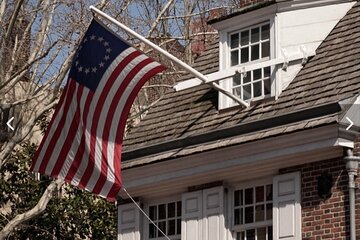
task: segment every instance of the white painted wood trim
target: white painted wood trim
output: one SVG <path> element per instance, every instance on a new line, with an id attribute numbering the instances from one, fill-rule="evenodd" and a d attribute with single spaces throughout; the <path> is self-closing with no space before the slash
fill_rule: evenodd
<path id="1" fill-rule="evenodd" d="M 322 149 L 329 146 L 333 146 L 337 143 L 337 139 L 330 139 L 323 141 L 310 143 L 308 144 L 297 146 L 292 147 L 281 150 L 277 150 L 271 151 L 264 153 L 255 154 L 251 156 L 239 157 L 235 159 L 208 164 L 204 166 L 203 165 L 194 167 L 190 169 L 181 170 L 174 172 L 170 172 L 159 175 L 141 178 L 127 182 L 127 188 L 144 186 L 144 182 L 148 184 L 164 181 L 173 180 L 177 178 L 190 177 L 198 174 L 202 174 L 213 171 L 217 171 L 223 169 L 229 168 L 243 164 L 259 164 L 264 161 L 270 161 L 275 158 L 279 158 L 285 155 L 291 155 L 296 154 L 303 151 L 312 151 L 318 149 Z"/>
<path id="2" fill-rule="evenodd" d="M 276 59 L 272 59 L 267 61 L 249 64 L 244 64 L 237 66 L 231 67 L 222 71 L 216 72 L 208 75 L 208 80 L 204 83 L 206 84 L 221 80 L 223 80 L 231 77 L 238 73 L 243 73 L 257 69 L 272 66 L 276 66 L 280 64 L 284 64 L 286 60 L 283 58 L 278 58 Z M 178 91 L 190 88 L 202 84 L 202 82 L 196 78 L 185 81 L 179 83 L 174 86 L 175 90 Z M 298 53 L 292 55 L 287 58 L 289 62 L 300 60 L 304 58 L 304 56 L 302 53 Z M 311 57 L 315 55 L 315 51 L 308 51 L 307 54 L 308 57 Z"/>

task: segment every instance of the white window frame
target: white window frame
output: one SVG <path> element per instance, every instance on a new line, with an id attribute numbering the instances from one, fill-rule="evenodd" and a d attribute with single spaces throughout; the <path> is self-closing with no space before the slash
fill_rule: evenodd
<path id="1" fill-rule="evenodd" d="M 270 24 L 270 56 L 269 58 L 253 61 L 251 61 L 241 65 L 242 66 L 250 66 L 257 63 L 271 59 L 275 59 L 277 56 L 277 50 L 276 45 L 279 39 L 278 33 L 275 31 L 279 28 L 275 27 L 278 23 L 276 16 L 276 8 L 269 8 L 253 12 L 253 14 L 244 16 L 243 15 L 243 19 L 241 15 L 233 19 L 232 22 L 223 23 L 226 25 L 219 25 L 218 28 L 221 28 L 219 35 L 220 36 L 219 43 L 219 71 L 221 72 L 231 67 L 230 58 L 231 60 L 230 51 L 230 34 L 236 32 L 240 32 L 243 30 L 250 29 L 257 26 L 267 22 Z M 238 105 L 238 103 L 219 92 L 219 109 L 223 109 Z M 281 75 L 277 73 L 277 68 L 271 65 L 271 92 L 270 96 L 277 96 L 276 95 L 276 83 L 279 82 L 279 75 Z M 232 92 L 232 78 L 219 81 L 220 86 Z M 264 99 L 270 95 L 260 97 L 251 99 L 245 101 L 248 102 Z"/>
<path id="2" fill-rule="evenodd" d="M 249 188 L 254 188 L 258 186 L 274 185 L 273 184 L 273 176 L 269 177 L 267 177 L 257 180 L 249 181 L 237 184 L 232 187 L 230 197 L 228 201 L 229 201 L 229 215 L 231 218 L 231 230 L 233 235 L 233 239 L 236 239 L 236 236 L 238 232 L 247 231 L 245 230 L 250 229 L 273 226 L 273 215 L 271 220 L 265 220 L 261 222 L 255 223 L 257 222 L 239 225 L 235 225 L 235 201 L 234 203 L 235 192 L 238 190 Z M 272 191 L 274 191 L 274 187 L 273 186 Z M 252 204 L 256 206 L 256 203 Z M 274 200 L 273 198 L 272 203 L 272 205 Z"/>
<path id="3" fill-rule="evenodd" d="M 161 199 L 144 203 L 144 209 L 146 213 L 149 217 L 150 215 L 150 206 L 158 205 L 156 206 L 158 206 L 162 204 L 166 204 L 170 203 L 175 202 L 175 206 L 177 207 L 177 202 L 180 202 L 181 204 L 181 196 L 177 196 L 179 197 L 174 197 Z M 166 240 L 166 238 L 164 237 L 150 238 L 149 235 L 149 226 L 150 222 L 148 219 L 144 218 L 143 224 L 144 230 L 144 238 L 142 239 L 151 240 Z M 168 237 L 172 240 L 180 240 L 181 238 L 181 234 L 175 234 L 177 235 L 172 235 Z M 181 220 L 182 212 L 181 211 L 181 215 L 179 218 L 181 222 Z M 156 224 L 158 220 L 157 218 L 157 221 L 154 221 Z M 177 216 L 175 216 L 175 219 L 177 219 Z M 175 215 L 176 213 L 176 208 L 175 210 Z M 167 220 L 167 215 L 166 217 L 166 222 Z M 167 234 L 166 231 L 165 234 Z M 167 207 L 166 210 L 167 212 Z"/>

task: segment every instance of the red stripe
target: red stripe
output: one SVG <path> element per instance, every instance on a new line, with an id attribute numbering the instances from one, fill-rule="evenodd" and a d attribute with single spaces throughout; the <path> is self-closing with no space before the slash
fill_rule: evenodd
<path id="1" fill-rule="evenodd" d="M 39 172 L 44 173 L 45 173 L 47 165 L 50 159 L 53 149 L 56 145 L 56 142 L 60 136 L 61 133 L 65 123 L 67 115 L 75 89 L 75 81 L 71 79 L 69 81 L 69 92 L 65 100 L 64 108 L 63 111 L 63 115 L 62 115 L 58 125 L 51 139 L 44 155 L 43 160 L 40 166 L 39 171 Z M 51 161 L 57 161 L 57 159 L 51 159 Z"/>
<path id="2" fill-rule="evenodd" d="M 118 126 L 115 142 L 116 142 L 114 150 L 114 160 L 115 177 L 115 181 L 111 189 L 108 194 L 107 198 L 110 200 L 116 200 L 118 192 L 120 191 L 122 185 L 121 174 L 121 161 L 122 143 L 126 124 L 128 115 L 130 111 L 132 104 L 141 88 L 145 83 L 147 81 L 152 77 L 158 73 L 163 71 L 167 68 L 161 65 L 152 69 L 144 75 L 141 79 L 136 85 L 128 98 L 123 110 L 121 114 L 120 124 Z"/>
<path id="3" fill-rule="evenodd" d="M 70 168 L 65 178 L 65 180 L 69 180 L 70 184 L 78 169 L 81 164 L 83 155 L 85 150 L 85 133 L 87 121 L 87 117 L 91 103 L 91 101 L 93 98 L 94 93 L 91 91 L 89 91 L 87 98 L 85 102 L 84 107 L 82 118 L 82 136 L 80 142 L 80 144 L 76 153 L 74 159 Z M 84 186 L 81 187 L 84 188 Z"/>
<path id="4" fill-rule="evenodd" d="M 109 109 L 109 112 L 106 119 L 105 126 L 111 126 L 111 122 L 113 121 L 113 117 L 116 110 L 116 106 L 117 106 L 122 96 L 129 84 L 133 79 L 142 69 L 153 61 L 152 59 L 146 58 L 135 66 L 124 79 L 116 93 L 113 98 Z M 104 129 L 102 146 L 101 173 L 93 190 L 94 193 L 99 194 L 107 178 L 108 162 L 107 150 L 110 127 Z"/>
<path id="5" fill-rule="evenodd" d="M 75 113 L 68 132 L 65 140 L 62 147 L 61 151 L 59 152 L 59 156 L 54 167 L 52 172 L 51 175 L 52 176 L 56 178 L 59 174 L 59 173 L 63 166 L 68 156 L 69 151 L 72 145 L 72 142 L 75 141 L 75 138 L 80 121 L 80 103 L 84 88 L 85 87 L 79 84 L 78 83 L 77 98 L 77 106 L 75 110 Z"/>
<path id="6" fill-rule="evenodd" d="M 50 132 L 50 129 L 52 129 L 54 122 L 60 110 L 60 109 L 64 102 L 64 100 L 67 95 L 69 88 L 69 83 L 68 81 L 63 90 L 63 94 L 61 94 L 59 101 L 56 106 L 55 111 L 51 120 L 48 126 L 44 136 L 34 156 L 31 167 L 30 166 L 30 171 L 34 171 L 35 163 L 38 161 L 46 161 L 45 166 L 48 163 L 49 159 L 38 159 L 40 153 L 41 153 L 43 146 L 47 139 Z"/>
<path id="7" fill-rule="evenodd" d="M 128 64 L 129 63 L 138 56 L 142 54 L 136 50 L 130 54 L 123 59 L 115 69 L 107 81 L 108 81 L 102 91 L 99 101 L 96 106 L 95 113 L 93 117 L 93 122 L 91 128 L 90 148 L 89 161 L 86 169 L 80 181 L 80 186 L 87 186 L 89 180 L 93 172 L 95 164 L 95 155 L 96 135 L 96 131 L 98 127 L 98 123 L 100 116 L 101 112 L 101 108 L 102 108 L 106 99 L 107 95 L 111 88 L 111 87 L 121 73 Z"/>

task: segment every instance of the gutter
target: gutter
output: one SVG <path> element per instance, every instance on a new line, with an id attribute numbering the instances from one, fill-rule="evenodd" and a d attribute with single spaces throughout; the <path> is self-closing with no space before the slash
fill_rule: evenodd
<path id="1" fill-rule="evenodd" d="M 330 103 L 289 113 L 278 115 L 274 117 L 270 117 L 255 121 L 243 123 L 230 127 L 218 129 L 202 134 L 192 136 L 188 136 L 144 147 L 122 152 L 122 160 L 126 161 L 162 152 L 175 149 L 188 147 L 194 145 L 198 145 L 207 142 L 214 141 L 240 135 L 276 127 L 287 124 L 315 118 L 340 112 L 342 109 L 338 102 Z"/>

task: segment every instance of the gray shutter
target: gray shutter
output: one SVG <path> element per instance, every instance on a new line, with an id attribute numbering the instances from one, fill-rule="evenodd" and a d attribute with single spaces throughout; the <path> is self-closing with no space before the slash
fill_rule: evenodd
<path id="1" fill-rule="evenodd" d="M 300 172 L 290 173 L 276 176 L 273 180 L 273 240 L 301 240 L 301 189 Z"/>
<path id="2" fill-rule="evenodd" d="M 140 229 L 141 219 L 140 210 L 136 207 L 134 203 L 120 205 L 118 205 L 118 240 L 140 240 Z"/>
<path id="3" fill-rule="evenodd" d="M 222 240 L 226 239 L 225 230 L 224 207 L 224 189 L 223 185 L 218 187 L 203 190 L 203 239 L 212 240 Z"/>
<path id="4" fill-rule="evenodd" d="M 182 223 L 181 236 L 181 240 L 202 240 L 202 191 L 197 191 L 193 192 L 185 193 L 182 196 Z"/>

